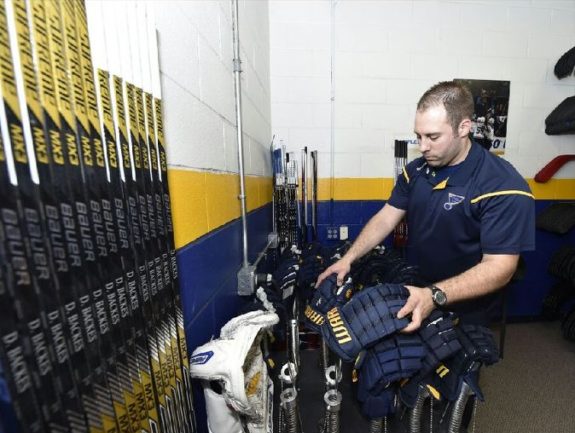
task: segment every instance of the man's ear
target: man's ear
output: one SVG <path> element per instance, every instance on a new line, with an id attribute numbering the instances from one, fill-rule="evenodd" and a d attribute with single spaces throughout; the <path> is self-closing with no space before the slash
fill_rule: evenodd
<path id="1" fill-rule="evenodd" d="M 470 132 L 472 123 L 470 119 L 466 118 L 467 119 L 463 119 L 459 125 L 458 132 L 458 136 L 463 138 L 464 137 L 468 136 Z"/>

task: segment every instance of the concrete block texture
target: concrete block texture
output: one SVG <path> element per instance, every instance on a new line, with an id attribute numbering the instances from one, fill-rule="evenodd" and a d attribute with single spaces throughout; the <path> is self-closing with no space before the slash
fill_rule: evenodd
<path id="1" fill-rule="evenodd" d="M 203 39 L 211 46 L 213 50 L 219 53 L 221 49 L 222 40 L 220 34 L 220 16 L 224 13 L 218 2 L 208 0 L 192 1 L 180 1 L 178 2 L 184 14 L 196 28 Z M 161 1 L 157 3 L 162 4 L 165 9 L 172 12 L 171 1 Z"/>
<path id="2" fill-rule="evenodd" d="M 202 38 L 199 42 L 200 64 L 200 99 L 229 121 L 234 122 L 235 115 L 234 108 L 234 93 L 233 74 L 231 70 L 226 67 L 217 54 Z"/>
<path id="3" fill-rule="evenodd" d="M 293 127 L 309 127 L 313 126 L 312 111 L 312 104 L 292 103 L 272 103 L 272 109 L 274 125 L 280 127 L 284 126 Z"/>
<path id="4" fill-rule="evenodd" d="M 567 138 L 544 135 L 544 119 L 562 100 L 575 93 L 575 76 L 558 81 L 552 70 L 560 56 L 574 46 L 575 2 L 546 0 L 384 1 L 343 1 L 315 3 L 313 7 L 302 1 L 274 1 L 269 3 L 270 17 L 272 132 L 280 132 L 289 148 L 297 149 L 304 145 L 327 153 L 327 161 L 336 161 L 337 172 L 342 175 L 367 177 L 392 176 L 393 139 L 413 138 L 413 121 L 417 101 L 424 91 L 439 81 L 458 78 L 511 81 L 506 159 L 513 163 L 525 177 L 533 177 L 542 161 L 561 151 L 570 152 Z M 325 88 L 331 97 L 332 84 L 335 90 L 334 131 L 330 129 L 332 123 L 330 101 L 320 102 L 314 98 Z M 367 163 L 369 157 L 353 161 L 353 153 L 380 155 L 390 160 L 390 164 Z M 557 173 L 557 177 L 575 177 L 575 165 Z M 335 140 L 335 158 L 329 154 L 332 132 Z M 324 159 L 320 164 L 323 172 L 331 173 L 332 169 Z M 323 61 L 320 74 L 317 69 L 319 52 Z M 332 23 L 331 7 L 336 7 Z M 382 140 L 375 139 L 381 133 Z"/>
<path id="5" fill-rule="evenodd" d="M 386 80 L 374 78 L 342 78 L 336 80 L 335 95 L 336 101 L 346 103 L 371 103 L 373 104 L 386 102 L 387 90 L 388 86 Z"/>
<path id="6" fill-rule="evenodd" d="M 361 168 L 362 177 L 379 177 L 378 173 L 388 172 L 389 167 L 393 168 L 392 160 L 389 159 L 389 155 L 383 152 L 383 148 L 382 151 L 377 153 L 362 153 L 360 162 Z M 370 173 L 372 175 L 366 175 L 366 173 Z"/>
<path id="7" fill-rule="evenodd" d="M 385 149 L 385 131 L 381 130 L 367 129 L 336 129 L 335 134 L 336 139 L 335 144 L 336 151 L 339 152 L 351 154 L 355 152 L 359 155 L 364 153 L 381 152 Z"/>
<path id="8" fill-rule="evenodd" d="M 330 5 L 328 1 L 322 0 L 306 0 L 305 10 L 305 14 L 301 14 L 301 5 L 293 1 L 276 1 L 269 9 L 270 21 L 274 22 L 309 22 L 324 23 L 329 22 L 330 16 Z"/>
<path id="9" fill-rule="evenodd" d="M 193 168 L 224 170 L 226 166 L 224 152 L 223 125 L 224 119 L 211 108 L 203 103 L 195 96 L 190 94 L 176 83 L 165 77 L 163 84 L 164 93 L 165 127 L 168 164 L 175 166 Z"/>
<path id="10" fill-rule="evenodd" d="M 334 160 L 334 176 L 337 178 L 356 178 L 361 177 L 361 154 L 358 152 L 336 152 Z"/>
<path id="11" fill-rule="evenodd" d="M 239 156 L 237 142 L 237 129 L 231 124 L 224 122 L 222 126 L 223 128 L 225 160 L 225 170 L 228 172 L 236 172 L 239 166 L 238 160 Z"/>
<path id="12" fill-rule="evenodd" d="M 321 77 L 325 80 L 329 80 L 330 72 L 330 55 L 328 49 L 322 50 L 302 50 L 294 49 L 272 48 L 270 54 L 270 66 L 274 72 L 274 76 L 299 77 Z"/>
<path id="13" fill-rule="evenodd" d="M 543 37 L 539 34 L 530 34 L 528 37 L 528 56 L 532 57 L 549 59 L 552 63 L 552 67 L 555 63 L 559 59 L 561 55 L 573 47 L 574 43 L 573 38 L 573 34 L 569 35 L 560 33 L 555 33 L 552 30 Z"/>
<path id="14" fill-rule="evenodd" d="M 330 148 L 330 140 L 331 136 L 329 127 L 321 128 L 312 127 L 310 128 L 290 128 L 288 132 L 287 140 L 284 140 L 287 146 L 287 150 L 290 151 L 298 152 L 306 146 L 311 150 L 316 150 L 319 152 L 329 152 Z"/>
<path id="15" fill-rule="evenodd" d="M 566 10 L 556 9 L 552 10 L 550 26 L 551 31 L 562 34 L 567 35 L 571 35 L 575 34 L 575 7 L 573 2 L 564 2 L 573 6 L 571 10 Z"/>
<path id="16" fill-rule="evenodd" d="M 168 148 L 168 165 L 172 166 L 238 173 L 236 118 L 234 100 L 232 7 L 230 1 L 154 1 L 153 9 L 158 33 L 160 64 L 165 114 L 165 129 Z M 262 176 L 270 174 L 269 164 L 263 163 L 268 156 L 268 147 L 271 137 L 269 18 L 268 4 L 264 1 L 258 2 L 241 0 L 239 4 L 239 20 L 242 73 L 243 122 L 245 127 L 245 160 L 250 164 L 250 170 Z"/>
<path id="17" fill-rule="evenodd" d="M 180 85 L 193 95 L 200 96 L 199 61 L 199 33 L 188 17 L 183 12 L 181 1 L 169 8 L 165 8 L 164 2 L 154 2 L 154 11 L 158 33 L 158 39 L 160 63 L 160 68 L 162 73 Z M 178 11 L 181 13 L 173 13 Z"/>
<path id="18" fill-rule="evenodd" d="M 322 77 L 288 77 L 278 76 L 271 82 L 271 91 L 274 102 L 297 103 L 328 103 L 330 99 L 330 94 L 331 90 L 330 81 Z"/>
<path id="19" fill-rule="evenodd" d="M 385 129 L 390 130 L 409 130 L 413 125 L 413 121 L 411 118 L 414 112 L 413 107 L 405 104 L 401 105 L 381 105 L 365 105 L 362 109 L 362 124 L 365 129 L 372 131 Z"/>

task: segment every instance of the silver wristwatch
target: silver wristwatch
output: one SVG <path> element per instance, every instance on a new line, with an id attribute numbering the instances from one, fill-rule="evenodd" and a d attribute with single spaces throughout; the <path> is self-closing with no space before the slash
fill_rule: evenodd
<path id="1" fill-rule="evenodd" d="M 431 285 L 427 287 L 432 291 L 432 299 L 434 303 L 437 307 L 444 307 L 447 303 L 447 297 L 444 291 L 434 285 Z"/>

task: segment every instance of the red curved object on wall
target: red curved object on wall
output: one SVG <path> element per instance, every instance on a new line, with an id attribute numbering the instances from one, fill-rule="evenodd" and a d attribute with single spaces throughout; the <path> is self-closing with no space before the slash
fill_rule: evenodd
<path id="1" fill-rule="evenodd" d="M 551 179 L 556 172 L 564 165 L 570 161 L 575 160 L 575 155 L 571 154 L 563 154 L 565 155 L 560 155 L 554 158 L 548 163 L 538 172 L 534 178 L 535 181 L 539 183 L 544 183 Z"/>

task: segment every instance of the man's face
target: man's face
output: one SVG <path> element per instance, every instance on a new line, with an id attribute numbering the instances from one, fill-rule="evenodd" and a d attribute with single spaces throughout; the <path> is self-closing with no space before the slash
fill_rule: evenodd
<path id="1" fill-rule="evenodd" d="M 415 126 L 414 131 L 417 137 L 419 145 L 419 149 L 429 166 L 434 167 L 441 167 L 449 165 L 454 165 L 460 162 L 465 158 L 468 148 L 467 144 L 469 143 L 467 136 L 469 132 L 470 120 L 465 119 L 455 133 L 447 119 L 447 114 L 443 105 L 439 105 L 428 108 L 424 111 L 416 111 Z"/>

